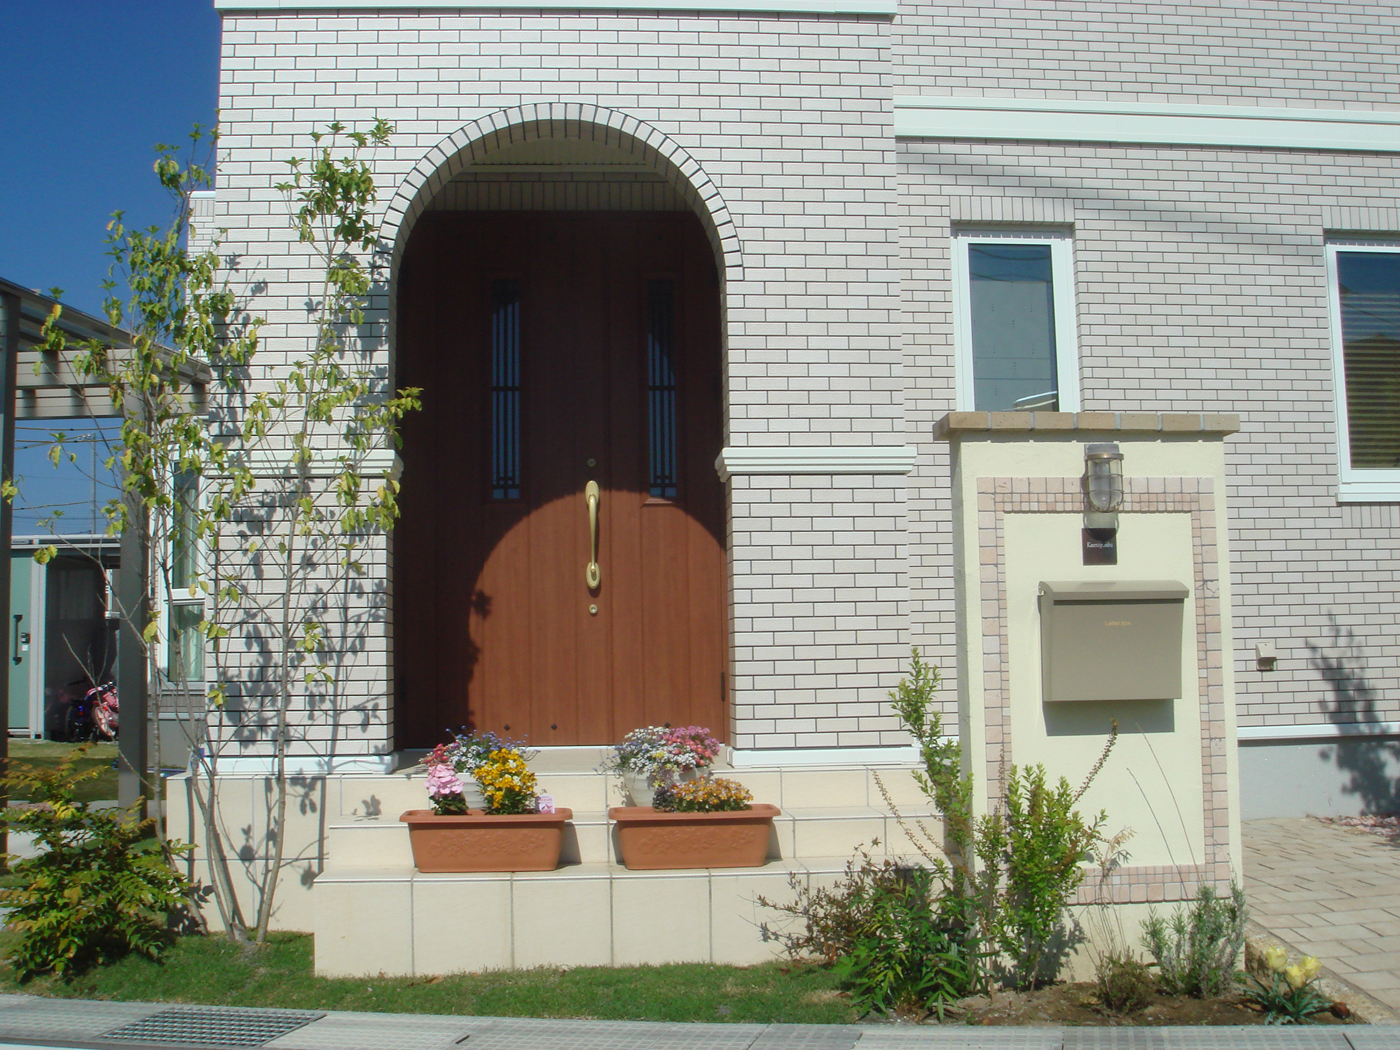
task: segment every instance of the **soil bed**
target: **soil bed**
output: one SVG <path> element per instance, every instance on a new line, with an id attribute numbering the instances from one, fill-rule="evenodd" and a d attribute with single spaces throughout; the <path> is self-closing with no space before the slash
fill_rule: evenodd
<path id="1" fill-rule="evenodd" d="M 994 998 L 976 997 L 962 1002 L 963 1011 L 949 1021 L 976 1025 L 1049 1026 L 1081 1025 L 1120 1026 L 1249 1025 L 1265 1023 L 1265 1015 L 1241 1002 L 1235 996 L 1204 1000 L 1154 993 L 1148 1007 L 1124 1016 L 1111 1014 L 1100 1005 L 1095 985 L 1088 983 L 1056 984 L 1030 992 L 998 992 Z M 1347 1023 L 1329 1013 L 1314 1016 L 1313 1023 L 1332 1024 Z"/>

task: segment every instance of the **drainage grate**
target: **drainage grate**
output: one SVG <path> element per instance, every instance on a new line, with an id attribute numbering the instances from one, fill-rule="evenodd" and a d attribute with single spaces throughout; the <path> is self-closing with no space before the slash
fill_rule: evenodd
<path id="1" fill-rule="evenodd" d="M 300 1011 L 245 1010 L 197 1008 L 175 1008 L 162 1011 L 105 1033 L 104 1039 L 198 1046 L 257 1047 L 325 1016 L 321 1013 Z"/>

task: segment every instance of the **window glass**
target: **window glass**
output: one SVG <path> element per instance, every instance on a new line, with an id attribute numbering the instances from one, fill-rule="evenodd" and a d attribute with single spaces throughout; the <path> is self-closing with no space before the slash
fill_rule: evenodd
<path id="1" fill-rule="evenodd" d="M 170 540 L 171 544 L 170 561 L 170 584 L 172 592 L 186 592 L 195 581 L 197 569 L 196 562 L 198 478 L 194 473 L 182 471 L 176 474 L 173 483 L 173 502 Z"/>
<path id="2" fill-rule="evenodd" d="M 521 445 L 520 434 L 521 410 L 520 298 L 518 281 L 498 279 L 492 286 L 491 374 L 491 455 L 492 499 L 511 500 L 520 498 L 521 474 Z"/>
<path id="3" fill-rule="evenodd" d="M 1341 334 L 1349 460 L 1352 469 L 1393 470 L 1400 468 L 1400 331 L 1400 251 L 1336 251 L 1337 302 Z"/>
<path id="4" fill-rule="evenodd" d="M 199 604 L 173 604 L 169 611 L 169 635 L 167 659 L 167 671 L 173 681 L 201 682 L 204 677 L 204 638 L 198 627 L 203 614 L 203 607 Z"/>
<path id="5" fill-rule="evenodd" d="M 1050 243 L 968 242 L 967 263 L 975 411 L 1056 410 L 1060 407 L 1057 373 L 1053 263 Z"/>
<path id="6" fill-rule="evenodd" d="M 673 498 L 677 496 L 677 392 L 674 357 L 674 290 L 672 281 L 650 281 L 647 288 L 648 328 L 647 345 L 649 462 L 649 494 L 654 497 Z"/>

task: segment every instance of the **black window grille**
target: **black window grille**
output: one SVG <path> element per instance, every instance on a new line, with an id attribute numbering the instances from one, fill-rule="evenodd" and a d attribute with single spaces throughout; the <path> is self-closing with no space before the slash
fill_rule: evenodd
<path id="1" fill-rule="evenodd" d="M 672 498 L 677 495 L 677 393 L 674 356 L 674 289 L 672 281 L 650 281 L 647 287 L 648 329 L 647 342 L 648 396 L 650 467 L 649 493 L 652 497 Z"/>
<path id="2" fill-rule="evenodd" d="M 521 449 L 520 430 L 521 408 L 520 316 L 519 285 L 516 280 L 497 280 L 492 286 L 491 383 L 491 457 L 492 499 L 519 499 L 521 482 Z"/>

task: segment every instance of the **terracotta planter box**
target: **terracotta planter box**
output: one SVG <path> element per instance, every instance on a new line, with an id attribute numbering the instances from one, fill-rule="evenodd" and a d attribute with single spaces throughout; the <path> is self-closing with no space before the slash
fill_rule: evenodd
<path id="1" fill-rule="evenodd" d="M 399 819 L 408 825 L 415 865 L 420 872 L 499 872 L 552 870 L 558 867 L 565 824 L 572 818 L 572 810 L 560 808 L 553 814 L 492 815 L 471 809 L 466 815 L 436 815 L 430 810 L 409 810 Z"/>
<path id="2" fill-rule="evenodd" d="M 773 820 L 781 810 L 768 804 L 754 804 L 749 810 L 709 813 L 659 813 L 650 806 L 616 807 L 609 809 L 609 817 L 616 823 L 619 849 L 624 866 L 632 870 L 747 867 L 762 866 L 766 861 Z"/>

